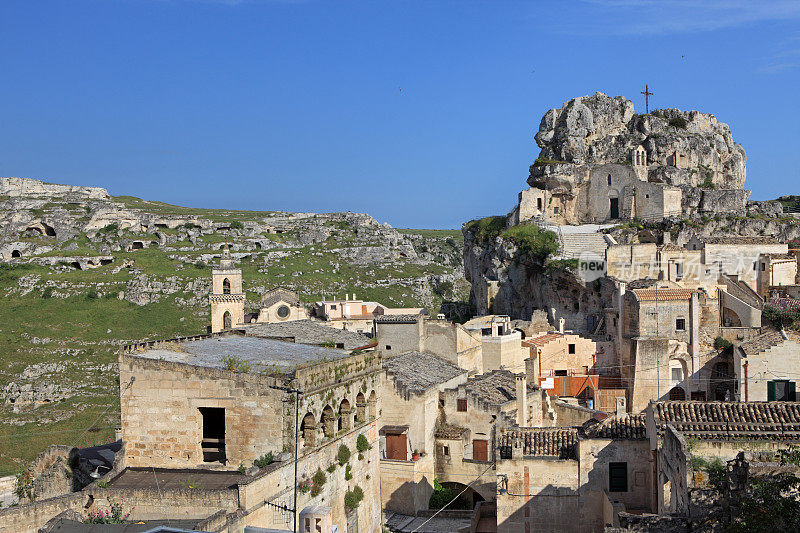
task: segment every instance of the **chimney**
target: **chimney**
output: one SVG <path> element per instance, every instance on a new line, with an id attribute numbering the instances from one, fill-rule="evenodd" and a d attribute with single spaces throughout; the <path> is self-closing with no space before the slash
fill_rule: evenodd
<path id="1" fill-rule="evenodd" d="M 521 427 L 528 427 L 527 404 L 527 383 L 526 374 L 523 373 L 516 376 L 515 380 L 516 382 L 516 393 L 517 415 L 517 424 Z"/>
<path id="2" fill-rule="evenodd" d="M 352 295 L 352 299 L 355 300 L 356 300 L 356 295 L 354 292 Z"/>

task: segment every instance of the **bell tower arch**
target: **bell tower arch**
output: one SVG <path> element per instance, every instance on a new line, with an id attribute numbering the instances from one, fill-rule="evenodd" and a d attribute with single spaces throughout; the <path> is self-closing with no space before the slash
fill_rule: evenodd
<path id="1" fill-rule="evenodd" d="M 211 333 L 219 332 L 244 323 L 244 304 L 245 296 L 243 292 L 241 269 L 236 268 L 234 261 L 231 257 L 229 248 L 227 244 L 223 247 L 220 264 L 212 270 L 212 290 L 209 296 L 211 315 Z"/>

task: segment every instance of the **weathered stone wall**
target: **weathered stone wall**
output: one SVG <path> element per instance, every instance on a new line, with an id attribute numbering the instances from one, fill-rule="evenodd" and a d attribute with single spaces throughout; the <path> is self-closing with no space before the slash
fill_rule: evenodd
<path id="1" fill-rule="evenodd" d="M 800 379 L 798 379 L 798 369 L 800 369 L 800 342 L 791 339 L 758 353 L 750 354 L 745 358 L 741 357 L 740 350 L 734 350 L 734 368 L 738 385 L 738 396 L 741 401 L 768 401 L 767 386 L 769 381 L 786 380 L 794 382 L 796 390 L 800 390 Z M 747 379 L 745 379 L 744 363 L 747 362 Z"/>
<path id="2" fill-rule="evenodd" d="M 227 371 L 147 359 L 121 354 L 119 363 L 120 381 L 123 385 L 121 397 L 121 421 L 127 449 L 127 462 L 129 467 L 191 467 L 204 466 L 201 444 L 203 437 L 202 417 L 199 407 L 225 408 L 225 451 L 228 465 L 250 464 L 255 458 L 270 451 L 280 451 L 285 447 L 283 417 L 274 415 L 283 412 L 285 393 L 268 388 L 278 384 L 274 378 L 235 373 Z M 135 378 L 129 389 L 123 387 Z"/>

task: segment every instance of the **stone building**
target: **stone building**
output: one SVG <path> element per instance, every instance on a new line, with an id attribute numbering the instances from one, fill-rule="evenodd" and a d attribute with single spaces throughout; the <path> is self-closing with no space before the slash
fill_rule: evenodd
<path id="1" fill-rule="evenodd" d="M 774 454 L 777 450 L 800 443 L 800 402 L 650 402 L 646 411 L 648 443 L 654 457 L 656 512 L 680 517 L 688 521 L 691 506 L 695 515 L 703 508 L 691 500 L 692 494 L 707 475 L 692 466 L 715 458 L 724 461 L 734 460 L 744 449 L 751 453 Z"/>
<path id="2" fill-rule="evenodd" d="M 498 486 L 497 499 L 497 531 L 524 533 L 534 531 L 575 532 L 603 531 L 605 524 L 613 522 L 613 515 L 624 509 L 636 512 L 651 512 L 653 505 L 651 494 L 653 465 L 643 415 L 627 416 L 586 423 L 583 427 L 555 428 L 516 428 L 500 430 L 498 444 L 500 451 L 497 467 Z"/>
<path id="3" fill-rule="evenodd" d="M 710 345 L 718 332 L 717 303 L 699 290 L 653 285 L 647 288 L 635 289 L 621 293 L 619 299 L 619 313 L 621 325 L 617 332 L 620 357 L 621 377 L 627 382 L 629 390 L 629 404 L 631 412 L 639 412 L 644 409 L 650 399 L 666 397 L 674 399 L 685 399 L 705 392 L 699 379 L 699 372 L 703 365 L 701 344 Z M 701 340 L 701 328 L 707 324 L 706 334 Z"/>
<path id="4" fill-rule="evenodd" d="M 344 299 L 327 300 L 315 302 L 312 309 L 312 315 L 331 327 L 370 334 L 374 334 L 374 322 L 376 318 L 386 316 L 422 315 L 427 314 L 426 308 L 392 308 L 376 302 L 359 300 L 355 294 L 346 294 Z"/>
<path id="5" fill-rule="evenodd" d="M 769 299 L 773 289 L 786 288 L 793 286 L 797 286 L 797 257 L 793 254 L 765 254 L 760 255 L 758 260 L 756 289 L 760 297 L 766 300 Z"/>
<path id="6" fill-rule="evenodd" d="M 761 254 L 788 254 L 788 245 L 768 236 L 748 237 L 737 236 L 715 237 L 700 237 L 696 235 L 689 239 L 685 247 L 690 250 L 701 250 L 701 263 L 708 266 L 716 265 L 719 272 L 731 275 L 737 275 L 738 279 L 746 283 L 752 288 L 756 289 L 759 267 L 758 263 Z"/>
<path id="7" fill-rule="evenodd" d="M 212 290 L 209 296 L 211 319 L 211 332 L 216 333 L 244 323 L 244 305 L 245 297 L 242 286 L 242 274 L 240 269 L 236 268 L 227 244 L 223 249 L 219 266 L 212 269 Z"/>
<path id="8" fill-rule="evenodd" d="M 442 358 L 426 353 L 411 351 L 383 360 L 385 375 L 381 386 L 382 405 L 380 435 L 380 460 L 381 498 L 384 509 L 408 515 L 416 515 L 419 510 L 427 509 L 434 486 L 435 468 L 435 437 L 441 392 L 466 381 L 467 371 Z"/>
<path id="9" fill-rule="evenodd" d="M 276 288 L 266 292 L 262 297 L 260 304 L 260 310 L 256 322 L 261 323 L 276 323 L 308 319 L 308 313 L 295 292 L 280 288 Z"/>
<path id="10" fill-rule="evenodd" d="M 734 348 L 733 357 L 735 399 L 746 402 L 761 401 L 797 401 L 796 391 L 800 382 L 800 337 L 792 332 L 768 331 L 745 342 Z"/>
<path id="11" fill-rule="evenodd" d="M 120 479 L 138 476 L 143 469 L 159 468 L 166 472 L 194 471 L 198 477 L 246 469 L 270 452 L 279 462 L 254 476 L 240 478 L 251 494 L 245 500 L 240 492 L 238 504 L 220 507 L 227 512 L 246 516 L 242 523 L 264 527 L 285 526 L 285 517 L 277 506 L 292 506 L 295 438 L 299 447 L 298 467 L 300 483 L 311 482 L 316 472 L 342 461 L 337 456 L 340 446 L 347 446 L 353 454 L 347 463 L 353 479 L 344 479 L 344 465 L 327 475 L 327 483 L 311 492 L 301 491 L 298 509 L 324 502 L 332 508 L 332 520 L 342 530 L 355 520 L 366 530 L 377 529 L 380 518 L 377 419 L 379 415 L 380 362 L 373 352 L 349 356 L 345 351 L 281 342 L 248 335 L 225 334 L 136 344 L 126 347 L 120 355 L 120 380 L 124 385 L 121 394 L 122 438 L 126 445 L 126 471 Z M 344 492 L 360 486 L 366 497 L 355 513 L 349 513 L 344 506 Z M 357 441 L 362 435 L 373 446 L 356 457 Z M 221 509 L 208 506 L 190 511 L 209 515 Z M 285 389 L 302 390 L 296 408 L 294 395 Z"/>

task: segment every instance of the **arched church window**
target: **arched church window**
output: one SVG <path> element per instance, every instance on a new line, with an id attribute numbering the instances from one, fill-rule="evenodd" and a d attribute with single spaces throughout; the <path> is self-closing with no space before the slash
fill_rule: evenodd
<path id="1" fill-rule="evenodd" d="M 230 294 L 231 292 L 230 282 L 228 278 L 224 278 L 223 283 L 223 294 Z"/>

